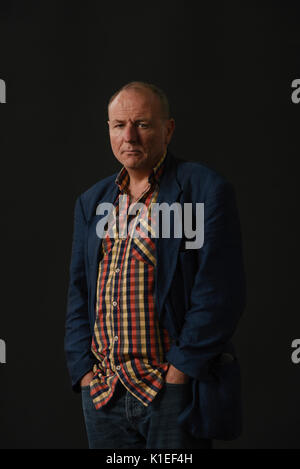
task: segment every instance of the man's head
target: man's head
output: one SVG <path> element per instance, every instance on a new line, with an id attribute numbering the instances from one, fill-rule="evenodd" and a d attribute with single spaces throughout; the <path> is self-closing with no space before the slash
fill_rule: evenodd
<path id="1" fill-rule="evenodd" d="M 112 96 L 108 104 L 109 130 L 112 150 L 117 159 L 128 169 L 134 171 L 143 173 L 148 171 L 155 165 L 165 152 L 170 141 L 174 130 L 174 119 L 170 118 L 168 102 L 164 93 L 156 86 L 141 82 L 131 82 L 122 88 Z"/>

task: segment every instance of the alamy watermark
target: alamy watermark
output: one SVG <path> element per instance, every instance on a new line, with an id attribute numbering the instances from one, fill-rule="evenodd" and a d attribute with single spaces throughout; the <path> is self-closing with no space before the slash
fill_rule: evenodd
<path id="1" fill-rule="evenodd" d="M 300 339 L 294 339 L 291 344 L 291 347 L 295 349 L 292 353 L 291 355 L 291 359 L 294 364 L 296 364 L 300 363 Z"/>
<path id="2" fill-rule="evenodd" d="M 119 217 L 116 216 L 116 207 L 110 203 L 101 203 L 97 206 L 96 215 L 102 215 L 96 226 L 96 233 L 99 238 L 104 238 L 107 234 L 112 238 L 118 237 L 125 238 L 129 235 L 134 238 L 144 237 L 159 238 L 157 237 L 168 238 L 174 235 L 174 238 L 182 238 L 183 234 L 189 241 L 185 242 L 185 249 L 198 249 L 202 247 L 204 242 L 204 203 L 185 203 L 182 205 L 176 201 L 170 205 L 166 202 L 158 203 L 151 203 L 148 209 L 144 203 L 139 202 L 129 205 L 127 195 L 122 195 L 119 199 Z M 128 215 L 134 215 L 135 218 L 128 223 Z M 194 221 L 195 229 L 192 226 Z M 195 207 L 194 213 L 193 206 Z"/>
<path id="3" fill-rule="evenodd" d="M 0 103 L 6 103 L 6 84 L 4 80 L 2 79 L 0 79 Z"/>
<path id="4" fill-rule="evenodd" d="M 291 86 L 294 90 L 291 95 L 291 99 L 294 104 L 298 104 L 300 101 L 300 79 L 294 79 L 291 84 Z"/>
<path id="5" fill-rule="evenodd" d="M 5 362 L 6 364 L 6 344 L 4 340 L 2 339 L 0 339 L 0 363 L 4 364 Z"/>

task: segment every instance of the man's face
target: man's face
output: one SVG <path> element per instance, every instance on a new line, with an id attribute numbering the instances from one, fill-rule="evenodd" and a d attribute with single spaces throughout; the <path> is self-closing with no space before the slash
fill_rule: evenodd
<path id="1" fill-rule="evenodd" d="M 143 172 L 152 169 L 165 152 L 172 135 L 174 128 L 174 119 L 164 119 L 159 98 L 149 90 L 145 89 L 129 89 L 119 93 L 109 106 L 109 129 L 111 145 L 113 153 L 120 162 L 126 168 L 137 171 Z"/>

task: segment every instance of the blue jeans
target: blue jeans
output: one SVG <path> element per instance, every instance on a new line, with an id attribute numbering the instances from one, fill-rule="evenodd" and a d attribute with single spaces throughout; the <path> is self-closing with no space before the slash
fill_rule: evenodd
<path id="1" fill-rule="evenodd" d="M 211 440 L 201 439 L 196 439 L 181 428 L 177 421 L 178 415 L 183 409 L 190 398 L 190 391 L 189 384 L 177 384 L 165 383 L 151 404 L 146 407 L 137 399 L 118 381 L 114 394 L 110 401 L 97 411 L 91 398 L 89 386 L 82 386 L 82 403 L 85 422 L 90 449 L 130 449 L 134 448 L 141 449 L 145 448 L 158 449 L 209 449 L 213 446 Z"/>

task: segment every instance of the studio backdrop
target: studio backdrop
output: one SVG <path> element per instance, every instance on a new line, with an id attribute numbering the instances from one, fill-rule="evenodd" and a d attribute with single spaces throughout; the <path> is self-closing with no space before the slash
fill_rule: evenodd
<path id="1" fill-rule="evenodd" d="M 214 448 L 300 448 L 299 425 L 300 322 L 298 308 L 298 242 L 297 221 L 300 93 L 300 52 L 299 5 L 295 2 L 207 2 L 201 3 L 176 1 L 128 3 L 87 2 L 23 1 L 0 2 L 0 102 L 1 207 L 0 418 L 0 448 L 87 448 L 80 396 L 72 392 L 64 351 L 64 332 L 75 199 L 98 181 L 118 171 L 120 167 L 110 147 L 107 123 L 107 103 L 113 93 L 130 80 L 140 80 L 156 84 L 166 92 L 177 127 L 169 148 L 176 157 L 206 164 L 231 182 L 235 188 L 241 224 L 247 285 L 247 305 L 233 340 L 241 363 L 244 425 L 242 435 L 234 441 L 214 441 Z"/>

